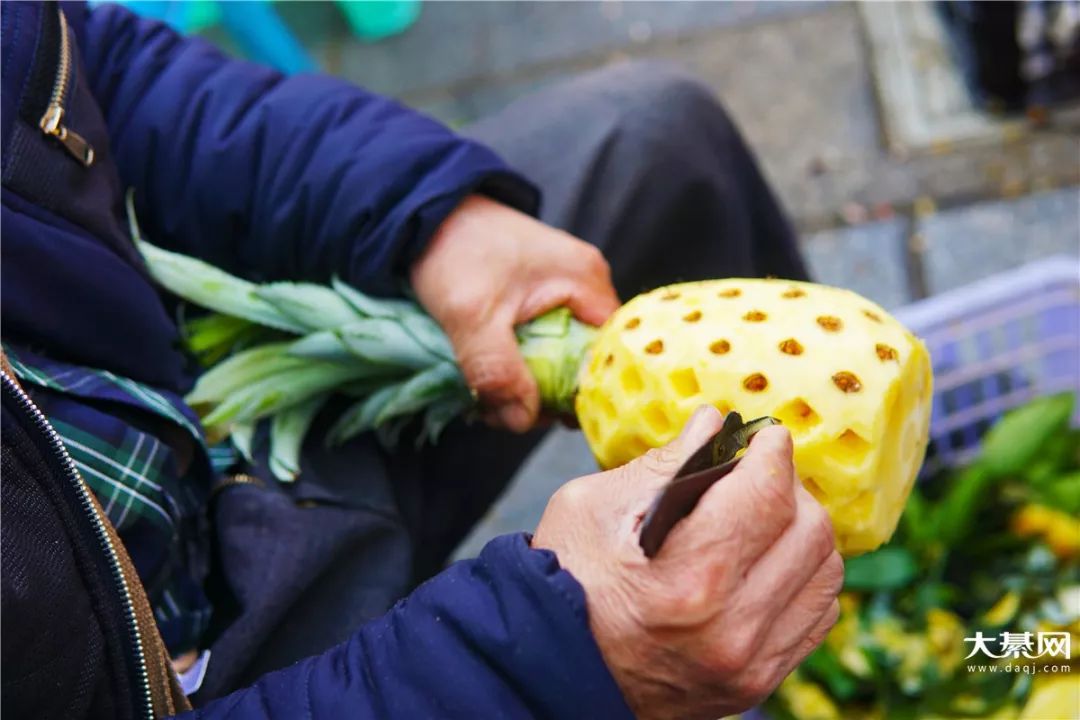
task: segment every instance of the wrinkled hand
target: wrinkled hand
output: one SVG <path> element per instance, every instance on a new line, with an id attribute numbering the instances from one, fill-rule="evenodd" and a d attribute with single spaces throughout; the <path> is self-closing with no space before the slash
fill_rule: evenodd
<path id="1" fill-rule="evenodd" d="M 606 261 L 595 247 L 499 203 L 480 196 L 470 196 L 443 222 L 426 250 L 411 268 L 411 282 L 421 304 L 439 323 L 449 337 L 470 388 L 478 393 L 488 421 L 522 433 L 535 423 L 539 411 L 537 388 L 517 348 L 513 327 L 556 307 L 567 305 L 579 320 L 599 326 L 619 306 Z"/>
<path id="2" fill-rule="evenodd" d="M 742 711 L 766 698 L 783 678 L 822 641 L 840 613 L 837 598 L 843 579 L 843 563 L 835 548 L 832 528 L 825 510 L 800 484 L 793 469 L 791 437 L 784 427 L 770 427 L 758 432 L 736 470 L 708 490 L 692 513 L 674 527 L 655 559 L 647 560 L 638 545 L 640 521 L 656 493 L 690 454 L 722 426 L 722 418 L 714 408 L 700 408 L 677 440 L 623 467 L 568 482 L 551 498 L 534 536 L 533 547 L 554 550 L 562 564 L 585 588 L 592 631 L 608 666 L 632 709 L 641 718 L 717 718 Z"/>

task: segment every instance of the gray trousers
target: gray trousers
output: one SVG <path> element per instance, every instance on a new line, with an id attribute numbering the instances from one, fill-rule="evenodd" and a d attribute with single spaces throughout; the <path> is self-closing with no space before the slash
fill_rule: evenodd
<path id="1" fill-rule="evenodd" d="M 336 644 L 367 619 L 383 613 L 418 582 L 438 571 L 448 556 L 498 496 L 545 431 L 518 436 L 460 422 L 448 428 L 436 446 L 416 449 L 407 443 L 389 453 L 368 436 L 329 452 L 318 438 L 333 417 L 328 412 L 318 420 L 303 453 L 303 473 L 293 486 L 240 486 L 221 494 L 215 505 L 216 566 L 209 587 L 218 627 L 207 677 L 198 698 L 215 697 L 272 670 Z M 593 72 L 527 97 L 464 131 L 495 149 L 544 190 L 542 219 L 601 247 L 610 262 L 616 287 L 623 299 L 663 283 L 735 275 L 805 278 L 794 234 L 730 119 L 703 86 L 665 65 L 630 63 Z M 274 567 L 271 577 L 260 569 Z"/>

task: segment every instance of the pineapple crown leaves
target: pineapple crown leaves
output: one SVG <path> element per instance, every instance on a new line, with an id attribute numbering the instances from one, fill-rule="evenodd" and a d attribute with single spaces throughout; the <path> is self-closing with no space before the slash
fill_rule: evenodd
<path id="1" fill-rule="evenodd" d="M 434 441 L 453 418 L 469 411 L 475 402 L 456 363 L 451 343 L 437 323 L 411 300 L 373 298 L 335 277 L 329 286 L 310 283 L 277 282 L 257 284 L 232 275 L 198 259 L 159 248 L 142 239 L 129 192 L 128 211 L 132 238 L 156 281 L 185 302 L 212 313 L 181 319 L 187 347 L 209 366 L 185 399 L 200 413 L 209 438 L 231 438 L 244 457 L 252 457 L 256 423 L 269 418 L 269 464 L 274 476 L 287 481 L 297 477 L 301 444 L 315 418 L 333 394 L 355 399 L 328 431 L 327 443 L 340 444 L 363 432 L 377 430 L 384 442 L 394 443 L 412 417 L 419 414 L 422 420 L 417 442 Z M 595 331 L 572 319 L 568 310 L 560 308 L 518 328 L 518 340 L 527 364 L 536 377 L 543 405 L 561 412 L 571 412 L 579 368 Z"/>

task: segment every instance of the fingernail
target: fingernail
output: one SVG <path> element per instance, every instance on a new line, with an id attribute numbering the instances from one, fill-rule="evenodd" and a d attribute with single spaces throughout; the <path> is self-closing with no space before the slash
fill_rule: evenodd
<path id="1" fill-rule="evenodd" d="M 516 403 L 509 403 L 500 407 L 497 412 L 500 422 L 508 428 L 517 432 L 523 432 L 531 425 L 531 418 L 529 413 L 523 405 Z"/>

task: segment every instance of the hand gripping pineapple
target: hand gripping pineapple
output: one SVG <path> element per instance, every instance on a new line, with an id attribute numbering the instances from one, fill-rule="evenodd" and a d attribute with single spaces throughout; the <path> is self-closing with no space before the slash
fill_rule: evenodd
<path id="1" fill-rule="evenodd" d="M 636 297 L 621 308 L 601 329 L 593 345 L 588 366 L 582 374 L 575 408 L 588 442 L 603 467 L 617 466 L 672 439 L 698 405 L 705 403 L 749 417 L 771 415 L 781 420 L 794 436 L 796 466 L 805 487 L 829 510 L 842 554 L 853 555 L 875 549 L 892 535 L 923 458 L 927 441 L 932 388 L 929 357 L 922 343 L 878 306 L 849 291 L 817 285 L 776 280 L 727 279 L 670 286 Z"/>
<path id="2" fill-rule="evenodd" d="M 778 280 L 727 279 L 670 286 L 639 296 L 620 308 L 599 331 L 575 321 L 566 310 L 553 311 L 517 328 L 519 348 L 537 384 L 542 405 L 555 413 L 574 411 L 601 466 L 618 466 L 674 438 L 697 406 L 707 404 L 751 418 L 770 415 L 781 420 L 794 436 L 796 467 L 806 487 L 830 512 L 841 553 L 852 555 L 875 549 L 892 535 L 923 457 L 927 441 L 931 394 L 930 360 L 922 343 L 878 306 L 846 290 Z M 376 430 L 392 443 L 418 414 L 422 417 L 421 438 L 436 439 L 444 424 L 475 405 L 444 332 L 415 302 L 373 299 L 338 281 L 331 287 L 299 283 L 254 285 L 197 260 L 138 243 L 155 278 L 180 297 L 219 313 L 191 320 L 186 327 L 189 346 L 211 365 L 188 397 L 211 436 L 229 436 L 246 453 L 256 421 L 270 419 L 270 468 L 282 481 L 296 477 L 300 444 L 322 404 L 333 394 L 356 398 L 328 433 L 328 442 L 343 442 L 361 432 Z"/>

